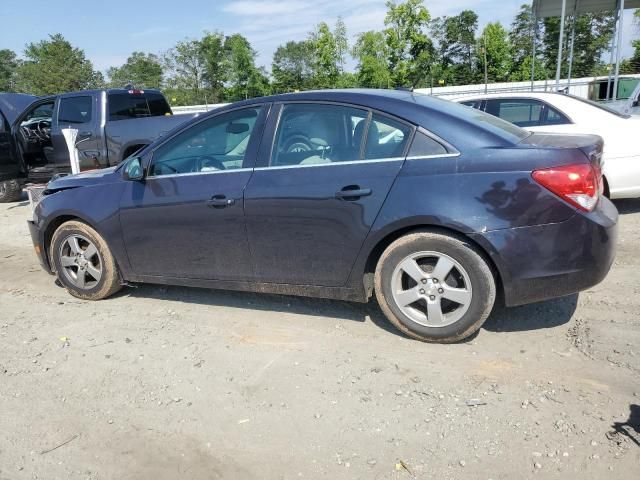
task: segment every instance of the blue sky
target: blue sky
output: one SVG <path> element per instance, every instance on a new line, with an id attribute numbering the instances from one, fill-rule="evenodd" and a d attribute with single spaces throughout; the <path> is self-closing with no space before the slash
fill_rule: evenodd
<path id="1" fill-rule="evenodd" d="M 246 36 L 259 54 L 258 63 L 269 68 L 274 50 L 287 40 L 301 40 L 321 20 L 333 24 L 339 15 L 344 19 L 351 37 L 362 31 L 382 28 L 386 9 L 384 0 L 223 0 L 219 1 L 193 0 L 128 0 L 110 0 L 102 4 L 75 0 L 1 0 L 0 13 L 2 24 L 0 31 L 0 48 L 10 48 L 21 55 L 27 43 L 45 38 L 50 33 L 62 33 L 74 46 L 82 48 L 97 68 L 104 71 L 110 66 L 122 64 L 132 51 L 163 53 L 179 40 L 188 37 L 197 38 L 206 30 L 220 30 L 227 34 L 238 32 Z M 479 14 L 481 28 L 488 22 L 499 20 L 506 26 L 510 24 L 523 0 L 425 0 L 425 4 L 433 16 L 454 15 L 465 9 L 473 9 Z M 626 11 L 624 55 L 630 55 L 632 50 L 629 44 L 632 35 L 637 38 L 638 32 L 631 25 L 631 13 Z"/>

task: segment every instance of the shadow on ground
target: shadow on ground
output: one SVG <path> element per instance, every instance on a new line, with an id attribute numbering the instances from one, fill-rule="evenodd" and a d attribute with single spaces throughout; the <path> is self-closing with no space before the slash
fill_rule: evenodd
<path id="1" fill-rule="evenodd" d="M 631 214 L 640 212 L 640 199 L 622 199 L 614 201 L 614 203 L 618 210 L 620 214 Z"/>
<path id="2" fill-rule="evenodd" d="M 136 288 L 123 290 L 118 296 L 128 295 L 132 297 L 140 297 L 189 303 L 211 306 L 281 312 L 361 322 L 370 321 L 380 328 L 397 335 L 404 336 L 389 323 L 382 313 L 374 298 L 368 304 L 314 298 L 267 294 L 168 286 L 141 285 Z M 508 308 L 496 307 L 484 326 L 485 330 L 496 332 L 513 332 L 555 327 L 567 323 L 571 318 L 577 306 L 577 294 L 570 296 L 520 307 Z"/>
<path id="3" fill-rule="evenodd" d="M 495 332 L 506 332 L 525 331 L 556 327 L 568 323 L 572 317 L 577 307 L 578 299 L 578 294 L 574 294 L 567 296 L 522 306 L 508 308 L 500 307 L 494 308 L 494 310 L 484 325 L 484 329 Z"/>
<path id="4" fill-rule="evenodd" d="M 613 429 L 612 435 L 620 435 L 628 438 L 640 448 L 640 405 L 632 404 L 631 403 L 629 417 L 626 422 L 616 422 L 612 425 Z"/>

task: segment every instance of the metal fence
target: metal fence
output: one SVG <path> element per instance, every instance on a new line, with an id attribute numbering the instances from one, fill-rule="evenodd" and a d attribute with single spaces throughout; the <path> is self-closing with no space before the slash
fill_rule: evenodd
<path id="1" fill-rule="evenodd" d="M 487 93 L 526 92 L 534 91 L 539 92 L 552 92 L 556 91 L 555 79 L 533 81 L 509 82 L 466 85 L 450 86 L 416 89 L 417 92 L 450 99 L 464 96 L 479 95 Z M 592 98 L 591 91 L 598 82 L 604 82 L 608 81 L 608 76 L 594 76 L 571 79 L 560 80 L 559 89 L 582 98 Z M 228 103 L 213 104 L 171 107 L 174 114 L 188 114 L 203 113 L 229 104 Z M 640 79 L 640 74 L 629 74 L 622 77 Z"/>
<path id="2" fill-rule="evenodd" d="M 465 96 L 478 95 L 489 93 L 526 92 L 534 91 L 541 92 L 552 92 L 556 91 L 555 80 L 549 79 L 548 80 L 494 83 L 469 85 L 451 86 L 417 89 L 418 92 L 445 98 L 451 98 Z M 584 98 L 590 98 L 590 88 L 600 82 L 607 82 L 608 76 L 598 76 L 596 77 L 587 77 L 571 79 L 570 83 L 567 79 L 560 80 L 559 90 L 564 91 L 568 89 L 568 93 Z M 635 78 L 640 79 L 640 74 L 632 74 L 623 76 L 626 78 Z"/>

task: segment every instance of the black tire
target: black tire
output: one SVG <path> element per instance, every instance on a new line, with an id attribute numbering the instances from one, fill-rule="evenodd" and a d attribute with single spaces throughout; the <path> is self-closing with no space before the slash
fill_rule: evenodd
<path id="1" fill-rule="evenodd" d="M 22 193 L 22 187 L 19 181 L 14 179 L 0 182 L 0 203 L 7 203 L 14 202 L 20 200 Z"/>
<path id="2" fill-rule="evenodd" d="M 100 234 L 87 224 L 77 221 L 69 221 L 60 225 L 53 235 L 50 250 L 50 255 L 58 280 L 72 296 L 86 300 L 100 300 L 108 297 L 122 288 L 120 278 L 115 260 L 107 244 Z M 62 262 L 63 253 L 69 239 L 74 236 L 81 237 L 95 246 L 98 255 L 92 258 L 100 260 L 95 264 L 100 266 L 101 276 L 98 281 L 88 281 L 86 288 L 80 288 L 73 281 L 72 277 L 75 270 L 77 276 L 79 267 L 63 267 Z"/>
<path id="3" fill-rule="evenodd" d="M 408 336 L 425 342 L 442 343 L 453 343 L 469 337 L 481 327 L 491 312 L 496 296 L 496 280 L 483 253 L 463 238 L 425 231 L 419 231 L 401 237 L 387 247 L 379 259 L 375 273 L 375 289 L 378 302 L 384 314 L 393 325 Z M 455 322 L 445 326 L 437 327 L 422 325 L 403 312 L 394 298 L 392 280 L 393 275 L 400 262 L 420 252 L 437 252 L 457 262 L 464 269 L 471 286 L 470 300 L 465 313 Z M 454 303 L 454 309 L 459 307 Z M 422 302 L 427 300 L 417 300 Z"/>

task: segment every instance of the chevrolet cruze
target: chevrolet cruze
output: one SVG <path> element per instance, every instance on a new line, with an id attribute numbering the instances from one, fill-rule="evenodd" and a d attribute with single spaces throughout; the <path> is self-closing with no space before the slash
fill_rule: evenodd
<path id="1" fill-rule="evenodd" d="M 574 293 L 602 281 L 615 255 L 617 210 L 602 194 L 602 139 L 596 136 L 533 134 L 472 108 L 407 91 L 361 90 L 330 90 L 263 97 L 225 106 L 187 122 L 116 167 L 59 178 L 49 183 L 29 225 L 38 260 L 73 296 L 93 300 L 105 299 L 131 281 L 312 296 L 366 302 L 375 294 L 382 311 L 393 325 L 410 337 L 431 342 L 455 342 L 475 333 L 486 320 L 497 298 L 508 307 Z"/>

